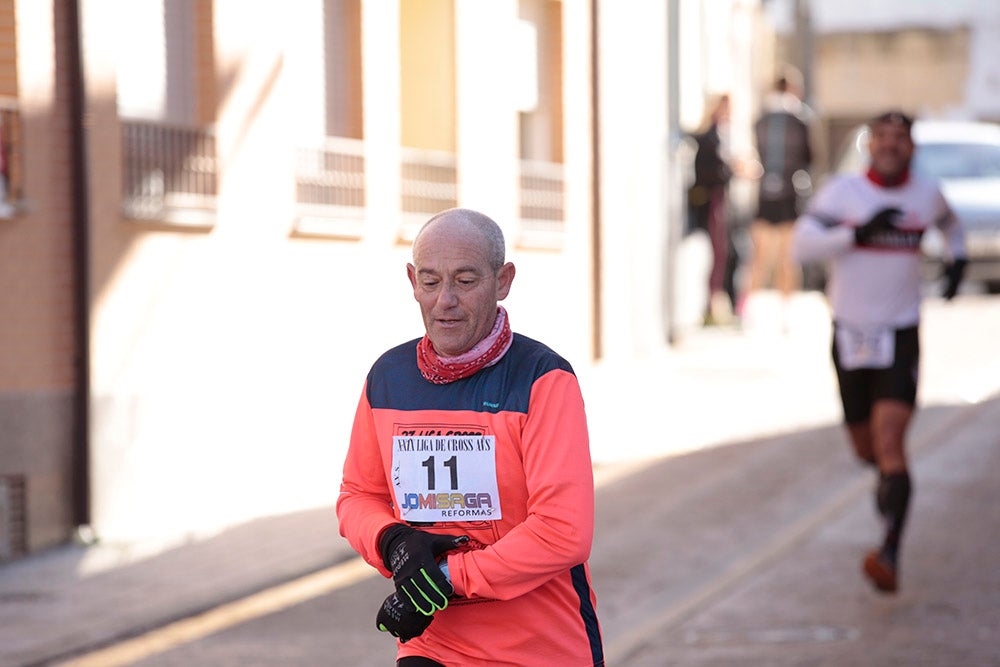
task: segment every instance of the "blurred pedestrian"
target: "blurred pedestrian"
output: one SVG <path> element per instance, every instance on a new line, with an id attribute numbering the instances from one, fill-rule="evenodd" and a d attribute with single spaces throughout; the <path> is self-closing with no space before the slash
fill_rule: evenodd
<path id="1" fill-rule="evenodd" d="M 729 202 L 728 189 L 733 172 L 729 162 L 728 137 L 728 124 L 730 113 L 730 98 L 724 93 L 711 101 L 706 120 L 694 137 L 696 148 L 694 163 L 694 182 L 689 192 L 689 203 L 694 210 L 698 221 L 697 226 L 705 230 L 711 243 L 712 258 L 708 284 L 709 294 L 705 312 L 705 324 L 725 324 L 731 319 L 732 305 L 725 285 L 729 248 Z"/>
<path id="2" fill-rule="evenodd" d="M 862 570 L 880 592 L 895 592 L 899 584 L 900 544 L 912 492 L 912 482 L 906 454 L 905 435 L 916 405 L 919 355 L 918 329 L 921 293 L 921 234 L 936 225 L 947 240 L 945 253 L 948 258 L 946 298 L 951 299 L 959 288 L 966 261 L 963 229 L 935 183 L 909 170 L 914 149 L 911 133 L 912 119 L 900 112 L 890 110 L 869 121 L 871 162 L 866 174 L 839 175 L 822 187 L 796 224 L 792 252 L 799 261 L 830 260 L 829 298 L 834 322 L 832 351 L 848 433 L 858 458 L 877 467 L 876 506 L 886 525 L 881 547 L 865 554 Z"/>
<path id="3" fill-rule="evenodd" d="M 579 384 L 570 364 L 543 344 L 511 331 L 507 311 L 497 303 L 507 297 L 516 271 L 505 259 L 505 242 L 499 226 L 481 212 L 453 208 L 431 218 L 416 236 L 407 273 L 424 321 L 425 335 L 385 352 L 370 369 L 356 413 L 337 509 L 341 532 L 368 563 L 393 580 L 397 589 L 383 601 L 375 626 L 398 637 L 398 666 L 497 664 L 546 667 L 553 665 L 604 665 L 603 649 L 588 565 L 594 530 L 594 485 L 585 412 Z"/>
<path id="4" fill-rule="evenodd" d="M 771 282 L 780 294 L 784 313 L 792 295 L 799 285 L 799 267 L 792 257 L 790 249 L 793 225 L 800 212 L 801 205 L 811 191 L 810 167 L 813 159 L 810 138 L 811 111 L 801 100 L 801 75 L 792 68 L 788 68 L 776 81 L 773 90 L 764 98 L 762 114 L 754 125 L 757 150 L 762 169 L 758 186 L 758 205 L 756 219 L 751 223 L 750 234 L 753 248 L 747 288 L 737 309 L 741 316 L 749 300 Z"/>

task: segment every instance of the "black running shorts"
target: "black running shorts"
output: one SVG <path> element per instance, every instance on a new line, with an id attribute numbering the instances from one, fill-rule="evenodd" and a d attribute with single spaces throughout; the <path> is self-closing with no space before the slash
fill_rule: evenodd
<path id="1" fill-rule="evenodd" d="M 773 225 L 778 225 L 788 223 L 792 223 L 799 217 L 800 211 L 799 203 L 796 195 L 779 199 L 770 200 L 761 198 L 758 205 L 756 219 L 764 221 Z"/>
<path id="2" fill-rule="evenodd" d="M 890 367 L 882 369 L 862 368 L 851 370 L 844 370 L 840 363 L 835 337 L 833 345 L 832 355 L 837 374 L 845 421 L 849 424 L 861 423 L 869 420 L 873 403 L 881 399 L 895 399 L 913 406 L 916 402 L 919 361 L 919 339 L 917 326 L 895 330 L 895 354 L 893 363 Z"/>
<path id="3" fill-rule="evenodd" d="M 397 667 L 445 667 L 444 665 L 436 661 L 427 658 L 415 656 L 403 657 L 397 661 Z"/>

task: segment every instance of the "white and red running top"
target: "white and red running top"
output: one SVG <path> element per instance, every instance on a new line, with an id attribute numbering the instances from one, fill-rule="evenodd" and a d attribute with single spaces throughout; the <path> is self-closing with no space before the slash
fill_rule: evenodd
<path id="1" fill-rule="evenodd" d="M 798 262 L 829 261 L 828 297 L 835 322 L 864 327 L 904 328 L 918 324 L 921 294 L 921 238 L 927 229 L 936 226 L 944 238 L 943 258 L 947 261 L 966 257 L 964 230 L 934 181 L 912 173 L 894 188 L 881 185 L 871 176 L 862 173 L 836 176 L 818 191 L 796 224 L 791 252 Z M 898 208 L 903 212 L 895 221 L 895 227 L 877 235 L 864 245 L 856 245 L 854 230 L 884 208 Z"/>

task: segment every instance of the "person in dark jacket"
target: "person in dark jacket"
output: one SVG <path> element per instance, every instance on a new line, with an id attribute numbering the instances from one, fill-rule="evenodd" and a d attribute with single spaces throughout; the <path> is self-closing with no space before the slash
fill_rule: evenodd
<path id="1" fill-rule="evenodd" d="M 789 70 L 775 81 L 774 90 L 764 99 L 763 112 L 753 127 L 762 173 L 759 181 L 757 214 L 750 228 L 753 250 L 745 299 L 772 283 L 786 304 L 800 282 L 798 266 L 791 256 L 790 247 L 793 225 L 811 191 L 810 169 L 813 158 L 810 137 L 811 110 L 801 101 L 797 72 Z"/>
<path id="2" fill-rule="evenodd" d="M 728 95 L 721 95 L 710 108 L 707 126 L 693 137 L 697 146 L 694 162 L 694 182 L 689 192 L 689 202 L 699 227 L 708 234 L 712 248 L 712 265 L 709 277 L 709 301 L 707 305 L 705 319 L 706 324 L 720 323 L 728 318 L 731 308 L 724 284 L 729 250 L 728 188 L 733 172 L 728 160 L 725 131 L 729 120 L 730 102 Z"/>

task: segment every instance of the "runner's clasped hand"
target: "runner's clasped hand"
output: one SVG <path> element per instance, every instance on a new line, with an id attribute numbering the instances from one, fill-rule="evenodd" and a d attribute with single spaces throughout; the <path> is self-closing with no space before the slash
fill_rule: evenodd
<path id="1" fill-rule="evenodd" d="M 420 531 L 404 524 L 396 524 L 386 528 L 379 540 L 380 551 L 385 567 L 392 572 L 398 595 L 402 600 L 411 602 L 417 611 L 428 616 L 447 607 L 449 598 L 455 591 L 450 582 L 437 564 L 437 558 L 446 552 L 456 548 L 469 540 L 468 536 L 437 535 Z"/>
<path id="2" fill-rule="evenodd" d="M 405 603 L 399 598 L 398 594 L 394 592 L 385 599 L 376 617 L 376 627 L 379 631 L 388 632 L 393 636 L 398 638 L 404 643 L 422 634 L 434 619 L 433 615 L 427 615 L 417 612 L 412 606 Z"/>
<path id="3" fill-rule="evenodd" d="M 895 219 L 902 215 L 902 211 L 898 208 L 884 208 L 873 215 L 871 219 L 854 229 L 855 241 L 857 245 L 865 245 L 878 233 L 895 227 Z"/>

